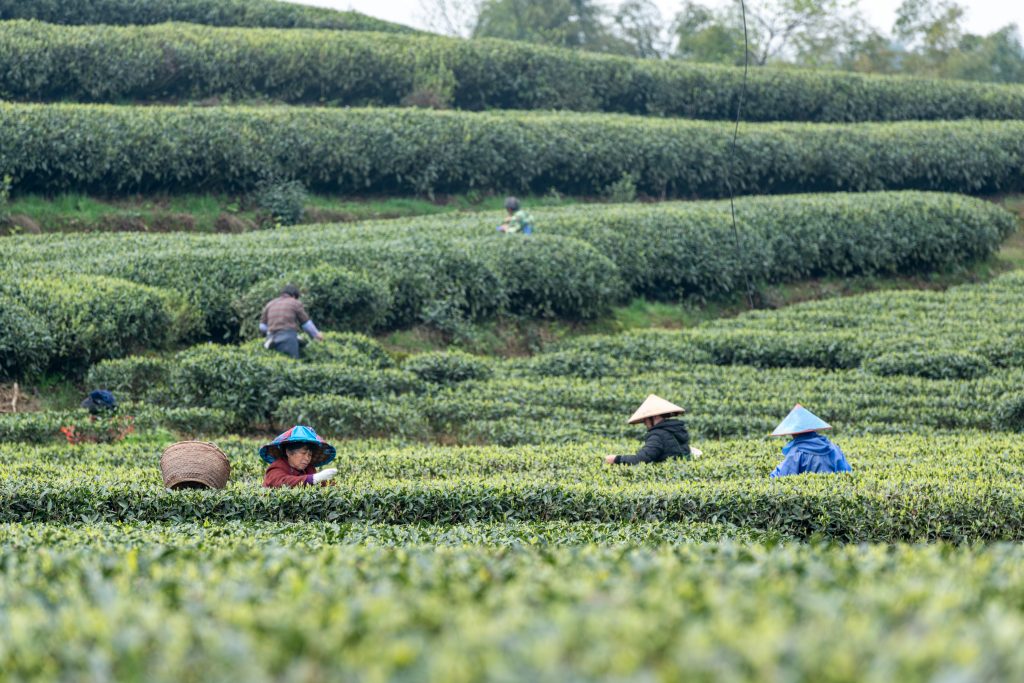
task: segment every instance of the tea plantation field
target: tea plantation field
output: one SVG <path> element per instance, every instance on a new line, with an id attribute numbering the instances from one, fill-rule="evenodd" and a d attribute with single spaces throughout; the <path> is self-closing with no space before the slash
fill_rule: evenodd
<path id="1" fill-rule="evenodd" d="M 264 0 L 0 0 L 0 344 L 0 682 L 608 681 L 957 682 L 1024 680 L 1024 298 L 1019 219 L 1005 194 L 1024 191 L 1024 87 L 791 69 L 752 69 L 628 58 L 497 40 L 468 40 L 430 35 L 361 15 Z M 34 235 L 8 215 L 8 196 L 58 204 L 60 194 L 147 205 L 216 192 L 225 206 L 265 198 L 283 187 L 332 195 L 336 199 L 546 196 L 572 205 L 532 210 L 534 235 L 497 234 L 498 212 L 285 227 L 274 213 L 263 230 L 198 233 L 189 219 L 154 232 Z M 337 475 L 325 487 L 264 488 L 259 447 L 293 424 L 308 424 L 337 447 Z M 853 472 L 770 479 L 784 441 L 766 436 L 798 401 L 829 422 Z M 697 456 L 648 466 L 605 465 L 604 455 L 635 453 L 645 430 L 626 419 L 651 392 L 681 405 Z M 299 362 L 265 349 L 256 326 L 263 304 L 293 282 L 326 339 L 306 346 Z M 158 466 L 165 447 L 184 438 L 216 442 L 231 463 L 228 485 L 218 490 L 168 490 Z M 718 317 L 751 294 L 851 280 L 947 288 L 890 290 Z M 669 329 L 616 329 L 612 313 L 632 304 L 698 309 L 711 321 Z M 464 339 L 501 326 L 523 333 L 518 355 L 471 355 Z M 99 419 L 74 406 L 93 387 L 115 392 L 120 412 Z M 434 351 L 396 350 L 395 335 L 433 335 Z M 734 144 L 732 118 L 742 95 L 744 119 Z"/>

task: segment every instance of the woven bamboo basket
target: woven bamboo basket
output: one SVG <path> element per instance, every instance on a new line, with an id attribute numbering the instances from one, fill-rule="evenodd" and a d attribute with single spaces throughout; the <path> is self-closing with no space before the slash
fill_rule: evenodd
<path id="1" fill-rule="evenodd" d="M 160 462 L 161 471 L 165 487 L 175 490 L 190 488 L 211 488 L 220 489 L 224 488 L 230 475 L 230 466 L 227 456 L 212 443 L 197 441 L 183 441 L 172 444 L 164 450 Z"/>

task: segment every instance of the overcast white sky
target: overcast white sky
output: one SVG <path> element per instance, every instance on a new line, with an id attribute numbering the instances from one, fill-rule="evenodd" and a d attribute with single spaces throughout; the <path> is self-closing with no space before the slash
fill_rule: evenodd
<path id="1" fill-rule="evenodd" d="M 425 28 L 421 0 L 287 0 L 291 2 L 340 9 L 351 9 L 383 19 L 421 28 Z M 1015 23 L 1024 30 L 1024 0 L 960 0 L 960 4 L 967 8 L 966 27 L 969 32 L 987 34 L 1010 23 Z M 869 21 L 887 32 L 891 31 L 894 15 L 901 0 L 860 0 L 860 7 Z M 655 0 L 666 20 L 671 21 L 681 5 L 681 0 Z M 722 5 L 729 0 L 705 0 L 705 4 Z M 613 0 L 605 0 L 605 4 L 613 6 L 617 3 Z"/>

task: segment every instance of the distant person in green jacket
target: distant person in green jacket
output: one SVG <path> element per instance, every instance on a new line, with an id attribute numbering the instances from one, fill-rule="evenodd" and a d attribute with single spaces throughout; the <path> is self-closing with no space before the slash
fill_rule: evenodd
<path id="1" fill-rule="evenodd" d="M 629 420 L 628 424 L 644 423 L 648 431 L 644 438 L 644 446 L 634 455 L 611 455 L 604 457 L 607 464 L 637 464 L 643 462 L 661 462 L 669 458 L 681 458 L 688 459 L 702 455 L 699 450 L 689 445 L 689 433 L 683 420 L 671 419 L 684 413 L 684 409 L 651 393 Z"/>
<path id="2" fill-rule="evenodd" d="M 497 227 L 497 230 L 506 234 L 518 233 L 526 235 L 532 234 L 533 228 L 533 220 L 531 215 L 521 207 L 518 198 L 509 196 L 505 202 L 505 207 L 507 214 L 505 221 Z"/>

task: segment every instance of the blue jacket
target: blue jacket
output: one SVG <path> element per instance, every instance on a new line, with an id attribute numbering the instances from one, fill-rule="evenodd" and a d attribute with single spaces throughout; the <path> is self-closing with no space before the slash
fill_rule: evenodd
<path id="1" fill-rule="evenodd" d="M 831 473 L 852 471 L 841 449 L 824 436 L 813 432 L 794 436 L 791 441 L 781 449 L 785 458 L 770 475 L 771 478 L 806 473 Z"/>

